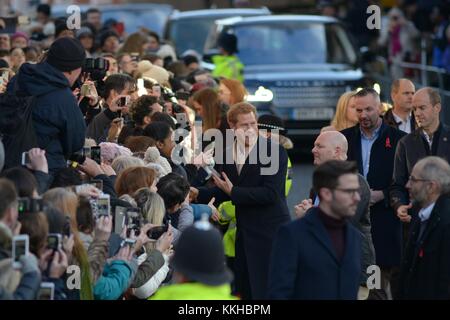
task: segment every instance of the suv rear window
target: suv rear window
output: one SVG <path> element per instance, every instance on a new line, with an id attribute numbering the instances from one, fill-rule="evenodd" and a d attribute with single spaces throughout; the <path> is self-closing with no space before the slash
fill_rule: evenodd
<path id="1" fill-rule="evenodd" d="M 247 66 L 265 64 L 320 64 L 328 63 L 345 64 L 353 64 L 356 60 L 356 55 L 352 46 L 344 30 L 337 24 L 330 24 L 295 22 L 281 22 L 283 23 L 257 24 L 244 24 L 228 28 L 227 32 L 235 33 L 238 38 L 238 47 L 239 51 L 238 55 L 242 62 Z"/>

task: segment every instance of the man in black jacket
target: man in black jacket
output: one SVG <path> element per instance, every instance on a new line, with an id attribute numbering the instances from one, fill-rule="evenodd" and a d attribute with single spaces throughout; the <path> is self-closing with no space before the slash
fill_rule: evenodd
<path id="1" fill-rule="evenodd" d="M 417 91 L 413 98 L 413 107 L 418 128 L 416 131 L 404 137 L 399 143 L 396 151 L 393 176 L 393 182 L 390 190 L 391 204 L 400 220 L 404 222 L 408 222 L 412 219 L 407 210 L 410 209 L 408 193 L 405 187 L 413 167 L 419 160 L 427 156 L 438 156 L 448 161 L 450 160 L 450 129 L 444 125 L 440 123 L 439 116 L 441 109 L 441 100 L 438 92 L 432 88 L 426 87 Z"/>
<path id="2" fill-rule="evenodd" d="M 71 90 L 72 86 L 78 78 L 85 60 L 85 52 L 79 40 L 65 37 L 55 41 L 51 46 L 45 61 L 37 64 L 24 63 L 17 74 L 17 94 L 22 95 L 30 95 L 36 97 L 32 115 L 39 148 L 45 150 L 50 173 L 54 173 L 60 169 L 66 167 L 66 161 L 70 155 L 82 149 L 84 143 L 86 127 L 82 113 Z"/>
<path id="3" fill-rule="evenodd" d="M 414 115 L 412 112 L 412 99 L 415 92 L 415 86 L 410 80 L 406 79 L 398 79 L 393 82 L 391 89 L 391 98 L 393 102 L 393 108 L 388 110 L 383 117 L 386 124 L 393 127 L 403 131 L 407 133 L 411 133 L 415 128 L 415 122 Z"/>
<path id="4" fill-rule="evenodd" d="M 371 221 L 373 241 L 375 249 L 377 265 L 382 269 L 382 290 L 378 291 L 374 290 L 375 297 L 385 299 L 389 298 L 389 285 L 392 269 L 400 266 L 401 260 L 401 224 L 395 216 L 393 211 L 389 204 L 389 189 L 392 177 L 395 149 L 399 140 L 406 134 L 398 129 L 390 127 L 383 122 L 380 116 L 380 99 L 378 93 L 372 89 L 363 89 L 354 96 L 359 125 L 341 131 L 348 140 L 348 160 L 357 162 L 359 171 L 366 179 L 371 189 Z"/>
<path id="5" fill-rule="evenodd" d="M 285 194 L 285 185 L 287 170 L 287 154 L 284 148 L 271 139 L 267 139 L 258 134 L 256 107 L 244 102 L 233 105 L 227 113 L 228 122 L 236 136 L 236 140 L 229 143 L 226 148 L 221 148 L 216 144 L 216 151 L 220 154 L 221 150 L 225 150 L 223 157 L 227 159 L 222 164 L 218 164 L 222 157 L 216 156 L 216 168 L 222 177 L 212 175 L 217 188 L 200 188 L 198 197 L 199 203 L 208 203 L 213 196 L 217 203 L 231 200 L 235 206 L 237 228 L 236 243 L 235 277 L 237 290 L 243 299 L 265 299 L 267 295 L 267 285 L 271 250 L 274 237 L 278 227 L 290 220 Z"/>
<path id="6" fill-rule="evenodd" d="M 428 299 L 432 300 L 441 299 L 450 299 L 450 199 L 448 195 L 450 191 L 450 166 L 446 161 L 438 157 L 427 157 L 417 162 L 413 169 L 406 186 L 413 201 L 419 208 L 418 218 L 412 223 L 410 236 L 402 265 L 400 281 L 400 299 Z"/>

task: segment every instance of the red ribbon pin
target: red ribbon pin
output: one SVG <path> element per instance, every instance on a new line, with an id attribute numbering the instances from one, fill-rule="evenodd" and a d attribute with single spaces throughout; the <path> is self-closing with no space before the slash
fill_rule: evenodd
<path id="1" fill-rule="evenodd" d="M 422 258 L 423 258 L 424 254 L 423 249 L 422 247 L 419 252 L 419 257 Z"/>
<path id="2" fill-rule="evenodd" d="M 391 138 L 387 137 L 385 143 L 385 147 L 388 148 L 392 148 L 390 141 L 390 139 Z"/>

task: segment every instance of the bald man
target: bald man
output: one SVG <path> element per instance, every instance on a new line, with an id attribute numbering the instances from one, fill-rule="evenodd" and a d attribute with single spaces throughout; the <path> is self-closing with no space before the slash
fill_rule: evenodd
<path id="1" fill-rule="evenodd" d="M 386 124 L 390 126 L 398 129 L 407 133 L 410 133 L 414 131 L 416 126 L 415 123 L 414 115 L 412 111 L 412 102 L 415 91 L 415 86 L 410 80 L 402 78 L 394 81 L 391 88 L 391 97 L 393 104 L 393 108 L 388 110 L 385 114 L 383 118 Z"/>
<path id="2" fill-rule="evenodd" d="M 375 264 L 375 252 L 372 241 L 369 205 L 370 199 L 370 189 L 368 183 L 362 175 L 358 174 L 360 187 L 359 192 L 361 199 L 359 203 L 355 214 L 350 221 L 363 235 L 362 250 L 362 266 L 361 285 L 365 286 L 367 278 L 366 270 L 368 266 Z M 347 160 L 347 154 L 348 144 L 344 135 L 337 131 L 324 131 L 316 139 L 312 151 L 314 158 L 314 165 L 318 166 L 329 160 Z M 313 205 L 319 205 L 318 197 L 311 191 L 311 198 L 304 200 L 294 208 L 297 218 L 302 218 Z M 363 299 L 367 298 L 368 292 L 363 293 L 366 290 L 360 290 L 359 299 Z"/>

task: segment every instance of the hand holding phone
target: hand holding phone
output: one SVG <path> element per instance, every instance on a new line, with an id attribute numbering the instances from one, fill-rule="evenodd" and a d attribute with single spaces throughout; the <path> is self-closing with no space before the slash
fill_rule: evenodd
<path id="1" fill-rule="evenodd" d="M 19 269 L 23 266 L 20 262 L 20 257 L 23 255 L 28 255 L 29 253 L 29 235 L 25 235 L 21 234 L 23 235 L 18 235 L 13 237 L 12 246 L 12 252 L 13 268 L 18 269 Z"/>

